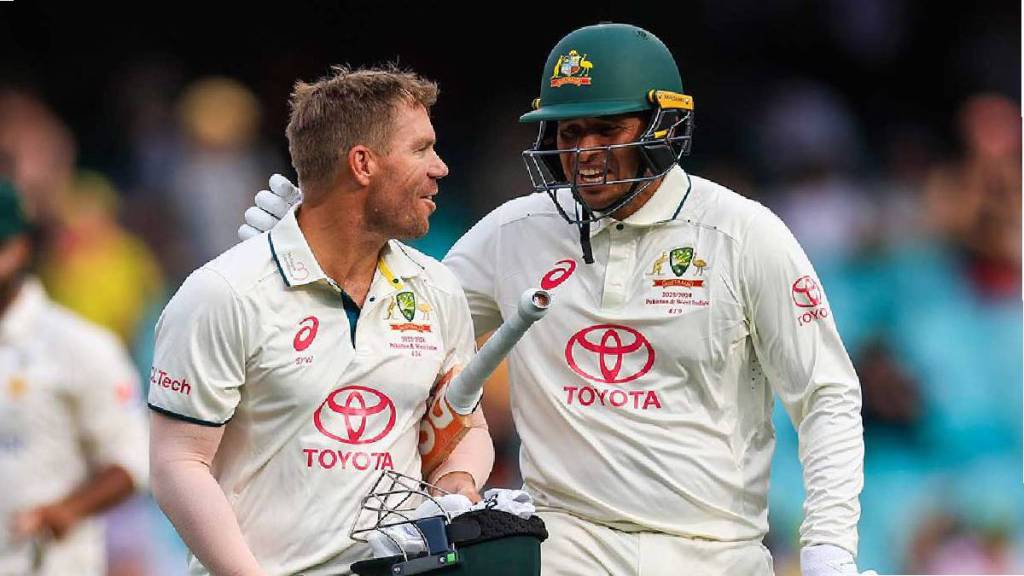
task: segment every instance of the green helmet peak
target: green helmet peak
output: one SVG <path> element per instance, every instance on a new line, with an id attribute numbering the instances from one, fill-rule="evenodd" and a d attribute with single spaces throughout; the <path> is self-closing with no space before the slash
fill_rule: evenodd
<path id="1" fill-rule="evenodd" d="M 580 28 L 567 35 L 558 42 L 547 59 L 541 79 L 540 97 L 534 101 L 533 110 L 521 116 L 520 122 L 531 122 L 614 115 L 653 109 L 656 105 L 648 95 L 653 91 L 683 94 L 683 86 L 674 58 L 668 49 L 656 36 L 636 26 L 618 23 L 605 23 Z"/>

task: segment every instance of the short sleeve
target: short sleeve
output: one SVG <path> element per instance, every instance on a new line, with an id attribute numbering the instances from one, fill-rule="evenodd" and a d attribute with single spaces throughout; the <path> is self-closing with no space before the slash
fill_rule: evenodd
<path id="1" fill-rule="evenodd" d="M 464 367 L 473 356 L 476 350 L 472 322 L 466 297 L 456 286 L 456 291 L 451 309 L 447 311 L 448 320 L 445 329 L 445 343 L 446 353 L 444 362 L 441 369 L 441 374 L 445 374 L 455 366 Z"/>
<path id="2" fill-rule="evenodd" d="M 241 304 L 238 297 L 225 278 L 211 268 L 201 268 L 189 276 L 165 308 L 157 324 L 154 363 L 150 373 L 149 404 L 152 409 L 170 416 L 201 424 L 215 426 L 225 424 L 232 416 L 240 398 L 240 387 L 244 381 L 246 352 Z"/>

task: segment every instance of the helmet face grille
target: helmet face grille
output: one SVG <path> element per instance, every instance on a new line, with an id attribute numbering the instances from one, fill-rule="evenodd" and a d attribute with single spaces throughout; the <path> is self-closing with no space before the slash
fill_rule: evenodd
<path id="1" fill-rule="evenodd" d="M 367 495 L 363 498 L 349 535 L 354 541 L 367 542 L 367 536 L 373 532 L 379 533 L 394 543 L 397 548 L 406 552 L 401 543 L 397 541 L 384 529 L 404 525 L 408 525 L 416 531 L 424 543 L 428 543 L 428 537 L 416 523 L 415 511 L 424 501 L 432 501 L 442 513 L 445 509 L 430 492 L 435 491 L 441 494 L 449 493 L 422 480 L 411 477 L 392 470 L 384 470 Z M 445 523 L 450 522 L 451 518 L 445 513 Z"/>
<path id="2" fill-rule="evenodd" d="M 534 192 L 547 193 L 564 219 L 571 223 L 593 222 L 609 216 L 630 202 L 650 183 L 662 177 L 690 151 L 693 125 L 693 110 L 663 110 L 658 108 L 643 135 L 635 142 L 594 147 L 561 149 L 555 148 L 554 122 L 541 122 L 537 138 L 532 148 L 522 151 L 523 158 Z M 608 180 L 607 165 L 611 154 L 617 150 L 636 150 L 641 160 L 641 169 L 632 177 Z M 632 184 L 631 190 L 608 206 L 588 206 L 580 193 L 581 189 L 618 184 Z M 605 169 L 601 182 L 581 183 L 579 155 L 596 153 L 604 155 Z M 577 203 L 575 214 L 571 215 L 557 200 L 556 193 L 562 189 L 568 189 Z M 565 158 L 569 159 L 570 174 L 566 174 L 562 163 Z"/>

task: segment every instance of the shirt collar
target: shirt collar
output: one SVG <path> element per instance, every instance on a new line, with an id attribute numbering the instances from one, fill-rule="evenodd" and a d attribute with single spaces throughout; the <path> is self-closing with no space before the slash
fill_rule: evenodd
<path id="1" fill-rule="evenodd" d="M 0 316 L 0 340 L 7 341 L 15 341 L 26 336 L 33 330 L 38 329 L 37 322 L 37 316 L 44 308 L 47 300 L 45 292 L 40 283 L 36 278 L 30 276 L 24 280 L 15 297 L 6 310 Z"/>
<path id="2" fill-rule="evenodd" d="M 290 287 L 300 286 L 327 279 L 311 250 L 298 224 L 295 213 L 299 205 L 292 207 L 275 227 L 268 233 L 268 240 L 273 258 L 286 284 Z"/>
<path id="3" fill-rule="evenodd" d="M 273 258 L 284 281 L 290 287 L 314 283 L 321 280 L 328 281 L 328 278 L 319 265 L 298 224 L 296 216 L 297 205 L 290 209 L 277 225 L 268 233 L 268 240 Z M 412 259 L 403 245 L 395 240 L 389 240 L 382 249 L 378 263 L 378 271 L 396 288 L 401 288 L 401 280 L 418 275 L 423 267 Z"/>
<path id="4" fill-rule="evenodd" d="M 591 224 L 591 236 L 595 235 L 614 223 L 620 223 L 631 226 L 646 227 L 675 219 L 680 213 L 691 189 L 690 176 L 678 164 L 668 171 L 657 190 L 645 204 L 628 217 L 621 221 L 608 217 Z"/>
<path id="5" fill-rule="evenodd" d="M 422 272 L 423 267 L 410 256 L 407 248 L 401 243 L 396 240 L 389 240 L 382 250 L 380 259 L 378 263 L 378 270 L 391 286 L 398 290 L 403 290 L 402 280 L 416 276 Z"/>

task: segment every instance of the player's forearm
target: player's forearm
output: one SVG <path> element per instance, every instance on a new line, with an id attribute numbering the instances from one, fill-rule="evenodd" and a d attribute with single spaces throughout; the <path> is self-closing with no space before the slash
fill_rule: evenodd
<path id="1" fill-rule="evenodd" d="M 482 410 L 478 408 L 471 416 L 472 427 L 457 445 L 452 452 L 431 474 L 427 481 L 434 483 L 446 474 L 453 472 L 465 472 L 471 475 L 478 490 L 486 483 L 492 469 L 494 461 L 494 447 Z"/>
<path id="2" fill-rule="evenodd" d="M 864 450 L 862 421 L 860 414 L 860 393 L 855 379 L 852 384 L 839 384 L 823 386 L 817 389 L 809 400 L 806 413 L 799 426 L 800 452 L 805 486 L 804 521 L 801 527 L 801 544 L 805 546 L 820 544 L 832 544 L 857 554 L 857 525 L 860 514 L 859 495 L 863 487 L 863 466 Z"/>
<path id="3" fill-rule="evenodd" d="M 134 484 L 131 477 L 125 469 L 116 465 L 111 465 L 102 469 L 82 485 L 60 501 L 59 505 L 66 506 L 77 518 L 84 518 L 103 511 L 119 503 L 131 495 L 134 490 Z"/>
<path id="4" fill-rule="evenodd" d="M 151 477 L 152 490 L 155 498 L 186 544 L 204 566 L 213 574 L 219 576 L 252 576 L 264 574 L 244 539 L 232 509 L 222 491 L 206 465 L 200 462 L 178 461 L 166 461 L 159 464 L 154 462 Z"/>
<path id="5" fill-rule="evenodd" d="M 219 576 L 255 576 L 264 574 L 244 539 L 233 510 L 209 468 L 220 444 L 224 428 L 203 426 L 172 418 L 153 412 L 150 421 L 150 484 L 155 498 L 184 541 L 199 560 L 212 574 Z"/>
<path id="6" fill-rule="evenodd" d="M 131 477 L 126 470 L 115 464 L 102 469 L 73 491 L 60 500 L 18 512 L 14 517 L 12 524 L 14 531 L 19 537 L 40 536 L 62 539 L 83 519 L 102 511 L 118 503 L 133 492 L 133 483 Z"/>

